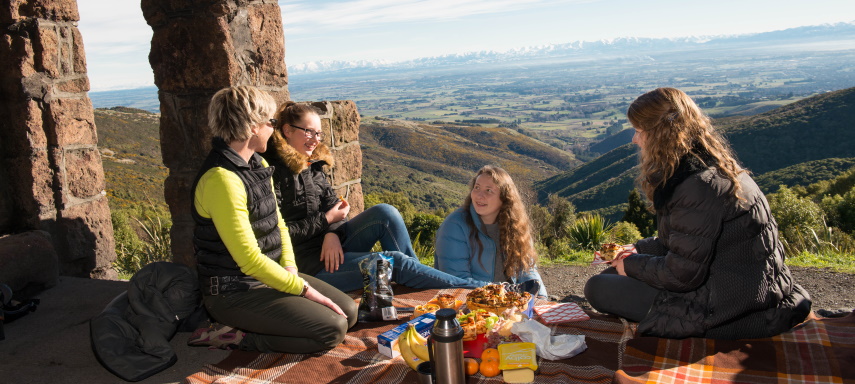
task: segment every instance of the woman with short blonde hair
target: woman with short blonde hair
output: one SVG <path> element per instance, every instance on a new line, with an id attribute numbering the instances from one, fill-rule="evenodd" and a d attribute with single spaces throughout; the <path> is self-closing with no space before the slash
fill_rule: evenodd
<path id="1" fill-rule="evenodd" d="M 322 281 L 298 271 L 287 227 L 278 211 L 272 181 L 273 170 L 257 152 L 264 152 L 273 133 L 275 102 L 270 95 L 251 86 L 237 86 L 220 90 L 212 98 L 209 108 L 209 126 L 214 137 L 211 150 L 194 180 L 192 213 L 195 223 L 193 240 L 204 304 L 215 324 L 195 331 L 188 344 L 266 352 L 311 353 L 335 347 L 343 340 L 346 332 L 356 321 L 356 305 L 349 296 Z"/>

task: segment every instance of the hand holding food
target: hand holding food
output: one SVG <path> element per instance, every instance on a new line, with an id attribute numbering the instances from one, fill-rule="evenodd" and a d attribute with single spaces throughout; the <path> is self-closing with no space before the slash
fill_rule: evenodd
<path id="1" fill-rule="evenodd" d="M 614 262 L 630 255 L 636 253 L 634 245 L 621 245 L 614 243 L 604 243 L 599 250 L 595 252 L 595 257 L 591 264 L 592 265 L 602 264 L 605 263 L 614 266 Z"/>
<path id="2" fill-rule="evenodd" d="M 624 251 L 623 247 L 615 243 L 606 243 L 601 246 L 600 253 L 601 258 L 606 261 L 610 261 L 615 259 L 620 253 Z"/>

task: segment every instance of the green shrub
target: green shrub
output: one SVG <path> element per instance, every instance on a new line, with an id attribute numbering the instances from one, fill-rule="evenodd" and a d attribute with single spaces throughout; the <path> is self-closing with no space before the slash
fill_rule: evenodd
<path id="1" fill-rule="evenodd" d="M 433 267 L 434 263 L 435 255 L 435 247 L 432 242 L 428 242 L 420 241 L 421 232 L 416 235 L 416 236 L 413 240 L 413 247 L 414 251 L 421 262 L 423 264 Z"/>
<path id="2" fill-rule="evenodd" d="M 406 223 L 407 227 L 414 246 L 418 243 L 421 244 L 433 244 L 436 233 L 444 219 L 436 215 L 425 213 L 415 213 L 412 218 L 412 222 Z"/>
<path id="3" fill-rule="evenodd" d="M 855 188 L 842 195 L 832 195 L 826 196 L 821 200 L 820 205 L 827 218 L 829 225 L 840 229 L 848 233 L 855 233 Z"/>
<path id="4" fill-rule="evenodd" d="M 367 209 L 377 204 L 384 203 L 394 206 L 400 213 L 406 223 L 410 223 L 417 212 L 416 207 L 412 204 L 407 196 L 402 192 L 387 192 L 389 191 L 376 194 L 368 194 L 364 196 L 364 208 Z"/>
<path id="5" fill-rule="evenodd" d="M 822 209 L 814 202 L 806 198 L 799 197 L 794 191 L 782 185 L 778 193 L 769 195 L 769 202 L 771 210 L 779 226 L 779 232 L 788 247 L 787 252 L 797 253 L 805 248 L 801 248 L 809 239 L 826 230 Z"/>
<path id="6" fill-rule="evenodd" d="M 643 237 L 652 236 L 656 229 L 655 215 L 647 209 L 647 205 L 641 196 L 637 189 L 633 189 L 628 196 L 628 204 L 627 209 L 621 221 L 626 222 L 633 223 Z"/>
<path id="7" fill-rule="evenodd" d="M 575 221 L 576 217 L 575 210 L 575 206 L 567 199 L 554 194 L 549 196 L 547 208 L 551 215 L 551 220 L 547 223 L 545 236 L 560 239 L 567 237 L 568 233 L 568 223 Z"/>
<path id="8" fill-rule="evenodd" d="M 529 213 L 532 235 L 536 242 L 546 242 L 551 241 L 550 237 L 546 235 L 546 229 L 548 225 L 552 220 L 552 216 L 549 212 L 547 208 L 537 204 L 536 204 L 529 207 Z"/>
<path id="9" fill-rule="evenodd" d="M 172 261 L 170 231 L 172 221 L 159 215 L 156 210 L 146 210 L 151 215 L 140 220 L 132 215 L 136 212 L 147 209 L 129 210 L 120 210 L 111 211 L 111 219 L 113 223 L 117 257 L 113 265 L 119 274 L 120 278 L 128 279 L 148 263 L 159 261 Z"/>
<path id="10" fill-rule="evenodd" d="M 613 242 L 620 244 L 633 244 L 643 238 L 635 224 L 629 222 L 621 221 L 613 226 L 610 231 L 610 237 Z"/>
<path id="11" fill-rule="evenodd" d="M 603 217 L 599 215 L 593 215 L 585 214 L 576 220 L 567 228 L 568 238 L 578 249 L 593 251 L 598 250 L 602 243 L 608 242 L 611 225 L 607 223 Z"/>

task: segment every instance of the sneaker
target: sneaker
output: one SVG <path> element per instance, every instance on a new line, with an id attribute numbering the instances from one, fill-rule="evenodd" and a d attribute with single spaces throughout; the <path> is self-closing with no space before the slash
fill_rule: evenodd
<path id="1" fill-rule="evenodd" d="M 212 349 L 221 349 L 232 350 L 237 349 L 239 344 L 245 335 L 245 332 L 232 327 L 216 323 L 212 323 L 208 328 L 199 328 L 193 333 L 188 341 L 188 346 L 208 346 Z"/>
<path id="2" fill-rule="evenodd" d="M 855 312 L 855 310 L 847 308 L 838 308 L 836 309 L 830 309 L 832 310 L 825 309 L 821 309 L 814 311 L 819 317 L 832 318 L 843 317 L 851 313 Z"/>

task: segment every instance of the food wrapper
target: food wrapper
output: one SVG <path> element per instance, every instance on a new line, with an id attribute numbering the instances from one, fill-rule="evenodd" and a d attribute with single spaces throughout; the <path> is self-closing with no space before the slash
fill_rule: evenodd
<path id="1" fill-rule="evenodd" d="M 394 296 L 391 285 L 392 268 L 393 258 L 380 253 L 375 253 L 359 262 L 359 266 L 362 273 L 364 288 L 361 300 L 358 307 L 358 322 L 385 321 L 391 321 L 398 320 L 396 308 L 392 305 Z"/>
<path id="2" fill-rule="evenodd" d="M 559 323 L 590 320 L 590 318 L 581 308 L 578 304 L 570 302 L 564 302 L 534 307 L 534 310 L 545 324 L 555 324 Z"/>
<path id="3" fill-rule="evenodd" d="M 623 245 L 624 251 L 620 252 L 615 258 L 615 260 L 624 258 L 630 255 L 637 253 L 637 251 L 633 243 L 627 245 Z M 600 251 L 596 251 L 594 254 L 594 259 L 591 263 L 591 265 L 608 264 L 612 261 L 607 261 L 602 258 Z"/>
<path id="4" fill-rule="evenodd" d="M 499 345 L 498 349 L 500 357 L 499 362 L 499 369 L 502 370 L 528 368 L 534 371 L 538 368 L 536 356 L 536 345 L 530 342 L 519 342 L 515 343 L 508 343 Z"/>
<path id="5" fill-rule="evenodd" d="M 515 323 L 512 327 L 512 332 L 520 337 L 521 341 L 534 343 L 536 347 L 536 354 L 544 359 L 553 360 L 565 359 L 576 355 L 587 349 L 585 341 L 584 335 L 569 335 L 565 334 L 552 336 L 550 328 L 534 320 L 530 319 Z"/>

